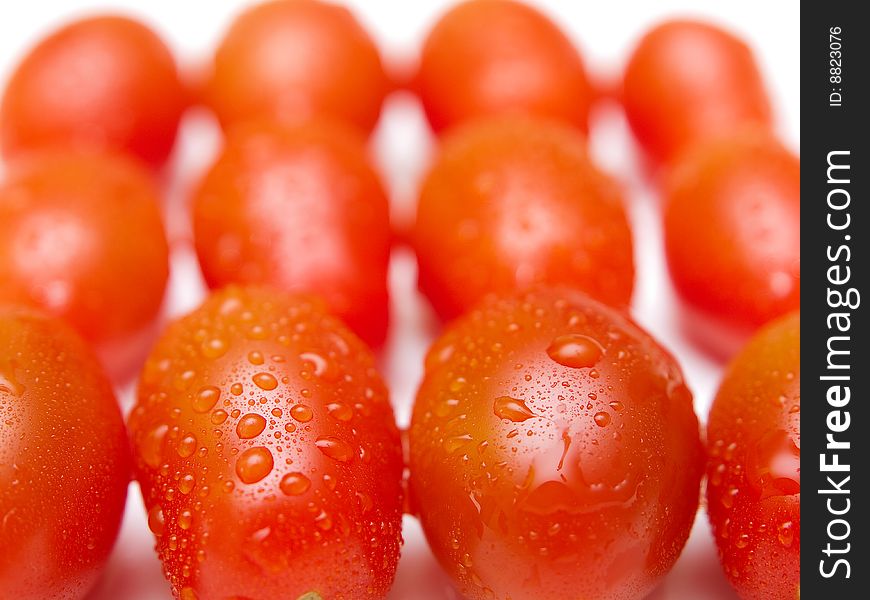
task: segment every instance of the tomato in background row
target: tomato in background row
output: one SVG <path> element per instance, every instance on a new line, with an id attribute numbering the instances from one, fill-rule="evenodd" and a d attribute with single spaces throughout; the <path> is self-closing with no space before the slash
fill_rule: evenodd
<path id="1" fill-rule="evenodd" d="M 771 125 L 771 109 L 763 81 L 751 50 L 745 43 L 728 32 L 712 25 L 696 21 L 679 20 L 665 22 L 647 33 L 641 40 L 631 56 L 625 70 L 623 85 L 623 101 L 628 120 L 638 140 L 655 162 L 668 162 L 689 146 L 701 141 L 719 136 L 749 125 Z"/>
<path id="2" fill-rule="evenodd" d="M 230 287 L 209 297 L 201 307 L 168 327 L 147 361 L 139 384 L 137 404 L 129 419 L 137 475 L 165 573 L 177 598 L 382 598 L 388 590 L 395 574 L 401 537 L 403 451 L 386 388 L 365 345 L 315 301 L 262 290 Z"/>
<path id="3" fill-rule="evenodd" d="M 707 469 L 708 512 L 725 572 L 743 600 L 782 600 L 799 598 L 800 574 L 800 314 L 794 312 L 762 329 L 730 364 L 711 409 L 707 430 L 709 462 Z"/>
<path id="4" fill-rule="evenodd" d="M 421 99 L 430 124 L 438 132 L 469 119 L 519 111 L 565 121 L 587 132 L 590 107 L 596 95 L 589 81 L 579 52 L 554 22 L 531 6 L 510 0 L 473 0 L 458 4 L 441 17 L 427 36 L 422 49 L 414 86 Z"/>
<path id="5" fill-rule="evenodd" d="M 67 320 L 95 348 L 113 375 L 123 376 L 136 363 L 160 310 L 168 276 L 168 248 L 160 213 L 158 193 L 148 171 L 123 156 L 51 152 L 34 155 L 12 165 L 0 189 L 0 302 L 30 305 Z"/>
<path id="6" fill-rule="evenodd" d="M 0 103 L 0 144 L 6 158 L 19 157 L 28 152 L 48 147 L 82 148 L 87 147 L 111 152 L 120 151 L 131 154 L 158 168 L 165 162 L 173 146 L 181 115 L 186 105 L 187 95 L 180 81 L 176 65 L 170 51 L 159 37 L 142 23 L 120 16 L 101 16 L 76 21 L 60 29 L 41 41 L 21 62 L 13 73 Z"/>
<path id="7" fill-rule="evenodd" d="M 699 341 L 718 353 L 732 355 L 755 329 L 773 319 L 800 307 L 800 161 L 765 131 L 751 130 L 700 145 L 687 153 L 677 162 L 665 187 L 664 232 L 667 261 L 673 282 L 685 304 L 686 323 Z"/>
<path id="8" fill-rule="evenodd" d="M 520 116 L 503 116 L 467 124 L 444 137 L 440 150 L 422 184 L 413 239 L 419 262 L 420 286 L 442 318 L 449 319 L 464 313 L 488 292 L 507 292 L 539 283 L 562 284 L 576 287 L 602 301 L 623 308 L 630 302 L 634 275 L 631 234 L 618 184 L 594 165 L 586 149 L 585 140 L 576 130 L 556 122 Z"/>
<path id="9" fill-rule="evenodd" d="M 288 127 L 262 122 L 240 126 L 230 132 L 224 149 L 198 187 L 193 200 L 193 225 L 197 252 L 207 284 L 216 288 L 230 283 L 261 284 L 285 290 L 309 292 L 323 296 L 334 313 L 345 320 L 365 341 L 378 346 L 385 340 L 388 317 L 387 271 L 391 239 L 388 204 L 382 184 L 368 157 L 363 139 L 354 131 L 323 122 Z"/>
<path id="10" fill-rule="evenodd" d="M 620 313 L 576 292 L 539 290 L 509 297 L 490 297 L 477 308 L 453 323 L 429 350 L 410 426 L 410 493 L 433 552 L 467 598 L 499 600 L 601 598 L 642 600 L 673 566 L 687 538 L 697 510 L 704 456 L 690 394 L 675 360 L 650 337 Z"/>
<path id="11" fill-rule="evenodd" d="M 350 11 L 342 6 L 317 0 L 275 0 L 252 6 L 236 18 L 217 49 L 204 91 L 204 100 L 214 111 L 224 127 L 246 120 L 265 118 L 292 123 L 326 117 L 338 119 L 369 133 L 378 120 L 383 100 L 391 87 L 375 43 Z"/>
<path id="12" fill-rule="evenodd" d="M 62 322 L 28 311 L 6 307 L 0 309 L 0 516 L 0 597 L 21 600 L 41 600 L 48 598 L 75 600 L 84 598 L 97 579 L 113 547 L 123 513 L 130 474 L 130 460 L 124 424 L 111 387 L 94 356 L 79 337 Z"/>

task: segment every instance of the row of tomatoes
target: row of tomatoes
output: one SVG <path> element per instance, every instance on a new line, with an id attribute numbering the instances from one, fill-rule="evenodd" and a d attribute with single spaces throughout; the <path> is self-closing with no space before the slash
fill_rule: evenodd
<path id="1" fill-rule="evenodd" d="M 420 264 L 420 286 L 445 320 L 464 314 L 431 349 L 410 432 L 410 509 L 419 514 L 433 550 L 469 597 L 599 597 L 641 598 L 674 562 L 694 516 L 703 457 L 689 394 L 672 359 L 624 317 L 634 279 L 631 238 L 618 185 L 591 162 L 582 137 L 594 93 L 577 52 L 556 26 L 531 8 L 513 2 L 477 0 L 454 7 L 430 32 L 412 83 L 443 143 L 420 191 L 417 221 L 409 234 Z M 134 462 L 167 576 L 180 597 L 379 597 L 392 581 L 400 538 L 402 452 L 386 393 L 368 350 L 315 302 L 252 288 L 230 288 L 165 331 L 141 374 L 138 404 L 129 420 Z M 197 92 L 228 130 L 224 148 L 193 194 L 191 211 L 197 255 L 210 287 L 238 283 L 317 292 L 333 312 L 373 346 L 382 342 L 387 324 L 386 270 L 391 239 L 386 196 L 367 155 L 363 134 L 373 127 L 390 84 L 372 41 L 346 10 L 310 0 L 261 4 L 238 17 L 215 54 L 212 72 Z M 13 164 L 0 192 L 0 299 L 61 315 L 92 343 L 113 373 L 129 371 L 160 307 L 168 271 L 168 251 L 152 176 L 121 152 L 159 166 L 167 158 L 187 96 L 167 48 L 141 24 L 111 16 L 74 23 L 38 45 L 14 73 L 0 105 L 0 143 Z M 765 322 L 799 307 L 799 162 L 773 139 L 764 88 L 747 47 L 723 31 L 699 23 L 675 22 L 656 28 L 642 40 L 627 66 L 621 100 L 640 142 L 664 171 L 666 245 L 674 282 L 702 321 L 745 335 Z M 81 597 L 115 537 L 128 470 L 124 429 L 107 384 L 75 335 L 35 314 L 18 311 L 4 317 L 0 373 L 3 535 L 20 550 L 0 556 L 2 595 Z M 727 573 L 747 598 L 791 598 L 797 585 L 799 537 L 799 334 L 794 316 L 754 340 L 732 368 L 709 421 L 711 513 Z M 620 312 L 560 287 L 517 296 L 513 290 L 542 284 L 579 288 Z"/>
<path id="2" fill-rule="evenodd" d="M 571 289 L 546 289 L 490 298 L 449 326 L 429 350 L 407 438 L 409 474 L 405 478 L 402 442 L 372 351 L 316 300 L 262 289 L 231 287 L 211 295 L 197 310 L 170 325 L 153 349 L 140 377 L 137 403 L 125 426 L 108 381 L 85 343 L 64 324 L 23 309 L 0 315 L 0 455 L 2 459 L 0 589 L 4 596 L 22 598 L 83 598 L 111 550 L 123 511 L 131 465 L 141 489 L 164 572 L 177 598 L 383 598 L 393 580 L 399 555 L 402 510 L 418 515 L 434 554 L 467 598 L 644 598 L 679 557 L 696 514 L 702 473 L 706 465 L 708 511 L 726 571 L 743 598 L 795 598 L 799 593 L 800 330 L 797 312 L 761 330 L 731 365 L 710 412 L 705 456 L 690 393 L 674 359 L 624 314 Z"/>

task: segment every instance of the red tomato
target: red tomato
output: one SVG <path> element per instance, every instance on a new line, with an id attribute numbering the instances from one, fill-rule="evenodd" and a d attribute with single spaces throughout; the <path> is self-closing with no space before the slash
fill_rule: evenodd
<path id="1" fill-rule="evenodd" d="M 686 155 L 678 164 L 667 186 L 664 229 L 667 258 L 673 282 L 690 309 L 698 313 L 697 323 L 710 322 L 714 327 L 735 333 L 743 341 L 757 326 L 800 307 L 800 164 L 798 159 L 765 133 L 747 132 L 740 135 L 702 145 Z M 709 337 L 703 342 L 724 348 L 727 343 Z"/>
<path id="2" fill-rule="evenodd" d="M 99 576 L 114 543 L 122 517 L 130 475 L 130 460 L 123 420 L 111 387 L 91 352 L 74 332 L 61 322 L 31 312 L 7 308 L 0 310 L 0 550 L 0 598 L 24 600 L 62 599 L 73 600 L 84 598 Z"/>
<path id="3" fill-rule="evenodd" d="M 624 76 L 623 101 L 628 120 L 638 139 L 653 160 L 669 161 L 687 147 L 699 141 L 731 132 L 734 128 L 752 124 L 771 125 L 771 110 L 762 78 L 751 51 L 743 42 L 729 33 L 709 24 L 692 21 L 668 21 L 655 28 L 644 36 L 629 59 Z"/>
<path id="4" fill-rule="evenodd" d="M 225 127 L 240 121 L 264 117 L 295 123 L 315 117 L 332 117 L 356 126 L 367 132 L 371 130 L 379 118 L 382 103 L 390 87 L 378 50 L 370 36 L 346 8 L 317 0 L 275 0 L 251 7 L 235 20 L 216 51 L 211 75 L 204 90 L 205 99 Z"/>
<path id="5" fill-rule="evenodd" d="M 128 160 L 117 156 L 85 154 L 43 154 L 14 165 L 0 191 L 0 301 L 37 306 L 70 322 L 100 353 L 112 370 L 119 372 L 131 368 L 129 364 L 160 309 L 168 274 L 168 249 L 159 211 L 158 194 L 147 172 Z"/>
<path id="6" fill-rule="evenodd" d="M 121 151 L 133 154 L 155 166 L 161 165 L 170 153 L 186 100 L 174 60 L 168 49 L 155 33 L 142 24 L 124 17 L 102 16 L 77 21 L 62 28 L 40 42 L 23 60 L 13 74 L 0 104 L 0 143 L 5 156 L 11 157 L 49 146 L 81 147 L 86 146 L 109 151 Z"/>
<path id="7" fill-rule="evenodd" d="M 335 314 L 341 317 L 370 344 L 383 343 L 388 319 L 387 271 L 391 239 L 388 205 L 384 190 L 368 158 L 362 139 L 351 131 L 322 123 L 285 129 L 265 122 L 241 127 L 231 133 L 223 151 L 200 185 L 193 200 L 193 223 L 196 247 L 205 278 L 210 286 L 219 287 L 229 283 L 265 284 L 284 290 L 322 294 Z"/>
<path id="8" fill-rule="evenodd" d="M 656 342 L 620 313 L 575 292 L 535 291 L 512 297 L 492 297 L 450 326 L 428 352 L 424 379 L 418 392 L 410 429 L 410 491 L 434 553 L 468 599 L 546 599 L 604 598 L 619 600 L 643 598 L 672 566 L 686 540 L 696 512 L 704 457 L 691 395 L 674 360 Z"/>
<path id="9" fill-rule="evenodd" d="M 799 598 L 800 574 L 800 315 L 795 312 L 766 327 L 757 334 L 730 365 L 713 404 L 708 423 L 708 512 L 725 572 L 743 600 L 778 600 Z"/>
<path id="10" fill-rule="evenodd" d="M 401 505 L 402 449 L 386 388 L 375 368 L 372 353 L 336 319 L 307 299 L 259 290 L 230 287 L 210 297 L 200 308 L 168 327 L 142 371 L 137 404 L 129 419 L 137 475 L 164 570 L 176 596 L 186 600 L 198 598 L 376 598 L 385 596 L 395 573 L 401 539 Z"/>
<path id="11" fill-rule="evenodd" d="M 594 100 L 594 91 L 588 80 L 579 52 L 555 23 L 532 7 L 509 0 L 478 0 L 460 3 L 443 16 L 428 35 L 422 50 L 415 84 L 432 127 L 438 131 L 472 118 L 513 111 L 521 111 L 566 121 L 586 132 L 589 110 Z"/>
<path id="12" fill-rule="evenodd" d="M 443 318 L 452 318 L 466 311 L 489 291 L 509 291 L 538 283 L 564 284 L 579 288 L 607 303 L 624 307 L 630 300 L 634 273 L 631 235 L 617 184 L 592 164 L 581 136 L 570 128 L 544 120 L 510 116 L 471 123 L 445 137 L 440 153 L 422 185 L 415 229 L 413 235 L 420 268 L 420 286 Z"/>

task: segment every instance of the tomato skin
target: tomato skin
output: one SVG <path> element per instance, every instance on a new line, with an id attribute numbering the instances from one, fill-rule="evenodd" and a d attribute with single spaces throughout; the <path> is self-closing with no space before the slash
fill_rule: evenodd
<path id="1" fill-rule="evenodd" d="M 169 326 L 145 365 L 129 426 L 135 457 L 135 467 L 161 560 L 177 598 L 296 598 L 314 590 L 324 598 L 372 598 L 385 596 L 395 572 L 401 538 L 401 444 L 385 386 L 374 367 L 374 358 L 365 345 L 315 301 L 258 289 L 230 287 L 211 295 L 199 309 Z"/>
<path id="2" fill-rule="evenodd" d="M 125 363 L 134 351 L 116 353 L 125 344 L 140 344 L 142 331 L 152 325 L 160 310 L 168 275 L 168 248 L 160 214 L 158 193 L 147 171 L 125 157 L 84 153 L 51 153 L 40 154 L 13 164 L 0 192 L 0 302 L 31 305 L 65 319 L 99 352 L 110 370 L 120 373 L 131 366 Z"/>
<path id="3" fill-rule="evenodd" d="M 623 308 L 630 300 L 634 275 L 631 234 L 623 206 L 621 192 L 614 181 L 595 167 L 588 156 L 583 138 L 569 128 L 550 121 L 514 116 L 479 121 L 456 130 L 444 138 L 440 151 L 422 185 L 413 237 L 418 258 L 420 286 L 442 318 L 451 319 L 466 311 L 488 292 L 506 292 L 540 283 L 571 285 L 603 301 Z"/>
<path id="4" fill-rule="evenodd" d="M 225 128 L 241 121 L 266 118 L 292 123 L 325 117 L 341 120 L 369 133 L 377 122 L 383 101 L 391 87 L 375 43 L 349 10 L 337 5 L 317 0 L 274 0 L 253 6 L 237 17 L 216 50 L 211 74 L 205 84 L 204 98 Z"/>
<path id="5" fill-rule="evenodd" d="M 27 600 L 57 599 L 72 600 L 83 599 L 96 581 L 112 549 L 122 518 L 130 475 L 130 458 L 123 420 L 110 385 L 89 348 L 66 324 L 25 309 L 5 307 L 0 308 L 0 513 L 3 517 L 0 537 L 0 597 Z"/>
<path id="6" fill-rule="evenodd" d="M 588 79 L 580 54 L 565 34 L 547 17 L 532 7 L 512 0 L 477 0 L 459 3 L 440 18 L 425 40 L 414 85 L 421 99 L 431 126 L 437 132 L 470 119 L 517 111 L 565 121 L 587 132 L 590 107 L 594 100 L 594 91 Z"/>
<path id="7" fill-rule="evenodd" d="M 471 312 L 454 322 L 429 350 L 410 426 L 410 491 L 432 550 L 467 598 L 643 599 L 673 564 L 686 540 L 696 512 L 704 458 L 690 393 L 674 360 L 651 338 L 620 313 L 577 292 L 536 290 L 511 297 L 490 297 Z"/>
<path id="8" fill-rule="evenodd" d="M 312 123 L 288 128 L 264 122 L 239 127 L 230 134 L 225 148 L 198 187 L 192 205 L 196 249 L 207 283 L 213 288 L 232 283 L 267 285 L 283 290 L 309 292 L 323 296 L 334 313 L 344 319 L 365 340 L 376 347 L 384 342 L 388 320 L 387 272 L 391 240 L 388 204 L 384 189 L 367 155 L 363 140 L 352 131 L 326 123 Z"/>
<path id="9" fill-rule="evenodd" d="M 800 573 L 800 314 L 792 313 L 770 324 L 758 332 L 729 366 L 712 406 L 707 427 L 708 448 L 707 487 L 708 512 L 724 570 L 743 600 L 779 600 L 799 597 Z"/>
<path id="10" fill-rule="evenodd" d="M 43 40 L 26 55 L 13 74 L 0 104 L 0 145 L 6 158 L 18 157 L 25 153 L 49 147 L 80 148 L 84 146 L 112 152 L 119 151 L 129 153 L 156 167 L 165 162 L 173 147 L 180 118 L 186 104 L 186 95 L 170 51 L 155 33 L 139 22 L 121 16 L 99 16 L 70 23 Z"/>
<path id="11" fill-rule="evenodd" d="M 741 334 L 745 340 L 751 332 L 770 320 L 800 307 L 800 161 L 767 133 L 752 130 L 699 146 L 686 154 L 676 166 L 666 188 L 664 227 L 666 256 L 672 279 L 682 299 L 705 319 Z"/>
<path id="12" fill-rule="evenodd" d="M 638 139 L 650 157 L 657 162 L 668 162 L 688 147 L 701 141 L 729 133 L 735 129 L 751 125 L 770 126 L 772 119 L 770 105 L 762 78 L 752 52 L 746 44 L 726 31 L 702 22 L 684 20 L 666 21 L 654 28 L 643 37 L 631 56 L 625 70 L 623 84 L 623 102 L 628 120 Z"/>

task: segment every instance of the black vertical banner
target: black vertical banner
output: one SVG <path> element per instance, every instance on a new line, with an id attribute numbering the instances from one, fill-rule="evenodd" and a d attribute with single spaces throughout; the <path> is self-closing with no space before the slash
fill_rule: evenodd
<path id="1" fill-rule="evenodd" d="M 870 491 L 870 376 L 868 316 L 870 293 L 867 286 L 870 257 L 867 240 L 870 235 L 870 157 L 868 75 L 870 68 L 870 26 L 862 16 L 864 4 L 843 1 L 803 3 L 801 18 L 801 55 L 802 341 L 802 392 L 801 595 L 804 600 L 828 599 L 849 600 L 870 597 Z"/>

